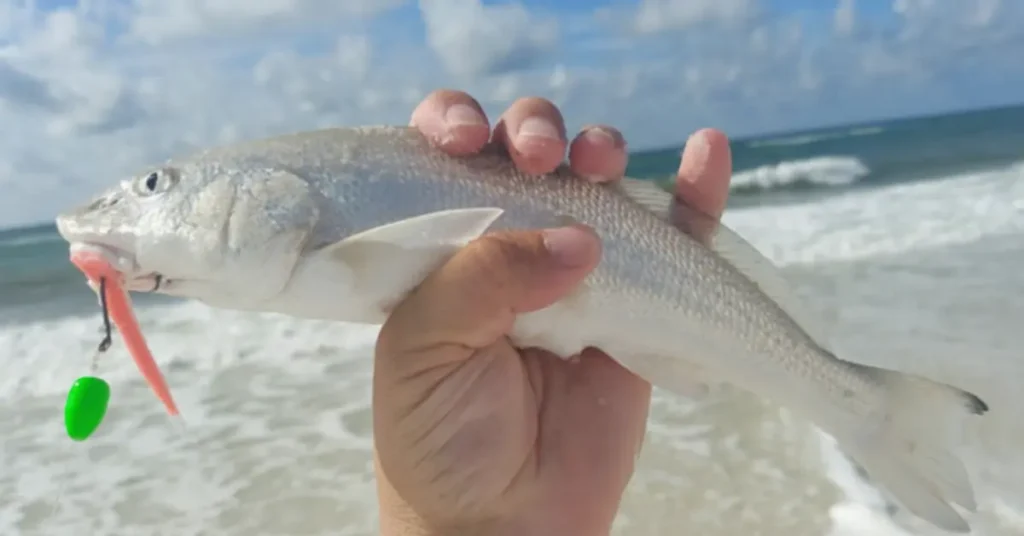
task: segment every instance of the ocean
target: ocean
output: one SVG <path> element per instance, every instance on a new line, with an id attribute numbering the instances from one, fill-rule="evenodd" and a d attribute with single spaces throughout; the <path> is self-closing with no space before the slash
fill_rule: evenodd
<path id="1" fill-rule="evenodd" d="M 48 225 L 0 231 L 0 407 L 0 535 L 375 535 L 377 511 L 371 453 L 370 389 L 371 355 L 376 328 L 209 309 L 201 304 L 139 296 L 139 320 L 178 400 L 186 424 L 169 421 L 118 342 L 96 365 L 112 383 L 111 410 L 96 437 L 77 444 L 63 436 L 62 409 L 65 392 L 75 378 L 88 373 L 102 325 L 94 296 L 67 259 L 67 247 Z M 981 395 L 993 409 L 966 432 L 964 454 L 978 494 L 980 511 L 970 519 L 977 535 L 1024 535 L 1024 421 L 1014 414 L 1023 402 L 1024 344 L 1024 106 L 735 140 L 733 194 L 724 220 L 779 264 L 802 296 L 830 323 L 839 356 L 949 381 Z M 615 525 L 615 535 L 870 535 L 942 534 L 891 503 L 813 427 L 770 404 L 725 387 L 698 403 L 656 390 L 647 440 Z M 630 175 L 664 181 L 678 164 L 679 147 L 633 154 Z"/>

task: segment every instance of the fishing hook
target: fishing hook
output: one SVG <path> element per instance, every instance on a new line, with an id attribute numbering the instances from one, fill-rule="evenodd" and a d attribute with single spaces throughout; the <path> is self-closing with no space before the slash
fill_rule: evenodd
<path id="1" fill-rule="evenodd" d="M 104 336 L 98 347 L 98 352 L 102 353 L 107 351 L 112 344 L 112 330 L 107 301 L 106 290 L 106 277 L 100 277 L 99 290 L 100 302 L 102 310 Z"/>

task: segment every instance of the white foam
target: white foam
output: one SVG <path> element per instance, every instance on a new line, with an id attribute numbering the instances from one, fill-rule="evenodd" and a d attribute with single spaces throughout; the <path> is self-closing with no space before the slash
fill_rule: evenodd
<path id="1" fill-rule="evenodd" d="M 805 204 L 743 208 L 727 211 L 723 221 L 749 240 L 765 254 L 781 265 L 858 259 L 972 242 L 984 236 L 1024 232 L 1024 162 L 1003 168 L 924 182 L 901 184 L 882 189 L 855 191 Z"/>
<path id="2" fill-rule="evenodd" d="M 165 369 L 185 368 L 200 373 L 213 371 L 242 362 L 257 362 L 286 367 L 298 373 L 309 362 L 294 358 L 312 352 L 335 352 L 332 362 L 348 359 L 343 350 L 371 339 L 377 328 L 373 327 L 301 320 L 274 314 L 257 314 L 214 309 L 195 302 L 138 308 L 137 317 L 156 360 Z M 101 336 L 99 312 L 93 315 L 63 317 L 0 329 L 0 348 L 8 373 L 0 377 L 0 399 L 63 392 L 76 377 L 88 373 Z M 115 345 L 97 360 L 99 374 L 112 380 L 137 379 L 138 373 L 115 333 Z M 314 367 L 308 371 L 314 374 L 318 369 Z"/>
<path id="3" fill-rule="evenodd" d="M 56 390 L 84 371 L 51 367 L 51 374 L 35 386 L 47 395 L 8 397 L 0 408 L 0 424 L 5 430 L 0 450 L 0 533 L 91 534 L 252 534 L 261 532 L 319 534 L 371 534 L 375 521 L 369 418 L 370 356 L 376 328 L 293 321 L 268 315 L 242 315 L 190 305 L 146 308 L 140 314 L 150 326 L 150 344 L 161 359 L 185 421 L 169 421 L 147 387 L 137 380 L 131 362 L 120 348 L 110 351 L 107 376 L 113 378 L 111 409 L 99 433 L 86 444 L 73 444 L 61 435 L 60 420 L 62 397 Z M 160 326 L 174 326 L 169 336 Z"/>
<path id="4" fill-rule="evenodd" d="M 811 158 L 787 161 L 738 172 L 733 175 L 731 184 L 734 189 L 747 188 L 758 188 L 765 189 L 802 183 L 811 185 L 828 186 L 842 186 L 852 184 L 869 173 L 870 169 L 857 158 L 849 156 L 819 156 Z"/>

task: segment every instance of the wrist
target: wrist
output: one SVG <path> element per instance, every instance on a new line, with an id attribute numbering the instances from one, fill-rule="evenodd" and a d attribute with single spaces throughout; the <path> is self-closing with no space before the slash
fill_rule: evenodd
<path id="1" fill-rule="evenodd" d="M 545 507 L 525 507 L 517 514 L 511 512 L 492 518 L 465 519 L 461 520 L 432 518 L 419 512 L 397 492 L 379 466 L 379 460 L 375 460 L 379 510 L 379 536 L 609 536 L 613 516 L 595 515 L 591 512 L 582 512 L 572 508 L 571 503 L 558 507 L 548 503 Z"/>
<path id="2" fill-rule="evenodd" d="M 566 529 L 559 523 L 548 523 L 534 519 L 504 520 L 492 522 L 442 526 L 431 523 L 417 516 L 410 516 L 405 512 L 382 508 L 380 516 L 380 536 L 608 536 L 611 529 L 592 532 L 581 524 Z"/>
<path id="3" fill-rule="evenodd" d="M 508 536 L 547 535 L 548 531 L 538 531 L 527 529 L 527 524 L 503 520 L 445 520 L 429 519 L 417 511 L 396 491 L 378 465 L 376 472 L 379 507 L 379 536 Z"/>
<path id="4" fill-rule="evenodd" d="M 489 524 L 457 525 L 441 526 L 430 523 L 420 518 L 411 518 L 401 513 L 381 510 L 380 519 L 380 536 L 512 536 L 513 534 L 524 535 L 529 533 L 524 532 L 510 531 L 503 527 Z"/>
<path id="5" fill-rule="evenodd" d="M 387 481 L 378 474 L 379 517 L 379 536 L 487 536 L 524 535 L 532 533 L 521 531 L 509 530 L 505 523 L 484 521 L 442 522 L 427 519 L 421 515 L 397 494 Z"/>
<path id="6" fill-rule="evenodd" d="M 609 536 L 611 527 L 594 527 L 586 520 L 578 520 L 571 522 L 567 519 L 548 520 L 534 516 L 524 516 L 516 518 L 456 523 L 452 522 L 444 523 L 429 520 L 418 514 L 408 505 L 394 495 L 390 500 L 380 500 L 380 536 Z"/>

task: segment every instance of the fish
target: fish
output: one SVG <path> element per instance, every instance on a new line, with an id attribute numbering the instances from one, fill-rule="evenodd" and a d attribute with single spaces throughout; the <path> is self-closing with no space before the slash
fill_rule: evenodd
<path id="1" fill-rule="evenodd" d="M 567 359 L 589 347 L 600 348 L 639 377 L 678 395 L 699 398 L 713 384 L 730 384 L 791 410 L 836 439 L 840 448 L 911 512 L 943 529 L 967 533 L 971 528 L 956 506 L 973 513 L 977 508 L 972 482 L 957 452 L 966 421 L 984 416 L 989 406 L 976 395 L 954 386 L 837 357 L 831 348 L 826 328 L 800 302 L 779 270 L 763 254 L 728 227 L 648 181 L 627 178 L 612 184 L 596 184 L 574 175 L 565 165 L 542 177 L 518 172 L 506 151 L 494 143 L 472 157 L 444 155 L 414 128 L 379 126 L 306 131 L 203 149 L 143 170 L 56 218 L 58 230 L 74 252 L 90 255 L 118 269 L 124 289 L 194 299 L 219 308 L 382 325 L 396 304 L 462 247 L 488 232 L 584 224 L 601 238 L 603 255 L 597 267 L 568 295 L 549 307 L 517 317 L 508 335 L 515 346 L 540 348 Z"/>

